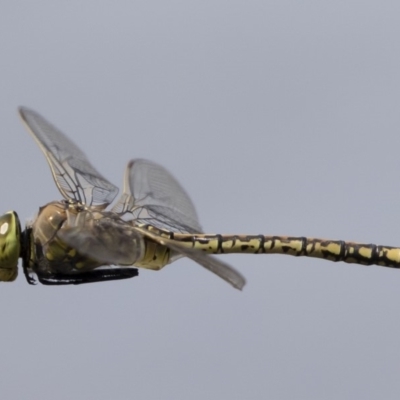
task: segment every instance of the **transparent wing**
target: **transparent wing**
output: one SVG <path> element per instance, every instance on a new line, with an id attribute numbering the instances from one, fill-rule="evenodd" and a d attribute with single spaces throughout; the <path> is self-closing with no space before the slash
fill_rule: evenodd
<path id="1" fill-rule="evenodd" d="M 171 239 L 163 237 L 141 228 L 137 227 L 136 229 L 144 236 L 160 244 L 168 247 L 174 251 L 193 260 L 194 261 L 232 285 L 234 287 L 240 290 L 243 288 L 246 282 L 245 278 L 236 270 L 227 264 L 201 251 L 183 246 L 182 244 Z"/>
<path id="2" fill-rule="evenodd" d="M 97 206 L 100 208 L 104 208 L 113 201 L 118 192 L 118 188 L 105 179 L 101 174 L 94 169 L 83 152 L 68 138 L 60 131 L 40 115 L 34 111 L 24 107 L 19 107 L 19 113 L 25 125 L 34 138 L 45 155 L 52 171 L 53 177 L 60 192 L 67 199 L 72 199 L 89 206 Z"/>
<path id="3" fill-rule="evenodd" d="M 78 212 L 78 214 L 67 212 L 67 219 L 57 233 L 57 235 L 60 239 L 71 247 L 77 250 L 81 254 L 86 256 L 101 263 L 111 265 L 133 265 L 137 260 L 141 258 L 144 248 L 142 235 L 136 231 L 129 223 L 122 220 L 115 215 L 109 212 L 103 212 L 85 210 Z"/>
<path id="4" fill-rule="evenodd" d="M 175 178 L 165 169 L 161 166 L 148 160 L 141 159 L 137 159 L 129 162 L 126 169 L 124 181 L 124 193 L 111 211 L 119 213 L 132 213 L 133 217 L 138 223 L 149 224 L 161 229 L 164 229 L 175 232 L 188 233 L 198 233 L 202 232 L 195 208 L 191 200 L 185 191 Z"/>

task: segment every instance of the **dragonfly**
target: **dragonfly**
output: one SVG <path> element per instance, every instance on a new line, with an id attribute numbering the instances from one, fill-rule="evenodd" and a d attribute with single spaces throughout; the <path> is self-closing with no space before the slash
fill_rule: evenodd
<path id="1" fill-rule="evenodd" d="M 118 193 L 118 188 L 101 175 L 91 164 L 84 153 L 62 132 L 38 113 L 25 107 L 19 107 L 19 114 L 24 124 L 44 154 L 50 167 L 56 185 L 63 198 L 59 201 L 53 201 L 40 208 L 36 217 L 22 232 L 18 214 L 13 210 L 0 217 L 0 281 L 14 281 L 18 274 L 18 262 L 21 257 L 24 274 L 29 284 L 61 285 L 89 283 L 133 278 L 138 275 L 138 268 L 158 270 L 182 257 L 188 257 L 241 291 L 247 281 L 237 270 L 213 255 L 233 253 L 276 254 L 312 257 L 331 261 L 400 268 L 400 248 L 371 244 L 303 237 L 231 234 L 203 234 L 193 202 L 178 181 L 163 167 L 151 161 L 143 159 L 132 159 L 126 167 L 122 195 L 113 203 Z"/>

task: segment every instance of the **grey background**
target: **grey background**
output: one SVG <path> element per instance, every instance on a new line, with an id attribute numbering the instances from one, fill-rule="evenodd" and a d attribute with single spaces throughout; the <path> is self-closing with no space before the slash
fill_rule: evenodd
<path id="1" fill-rule="evenodd" d="M 354 1 L 68 1 L 2 1 L 0 15 L 1 210 L 16 209 L 23 221 L 33 217 L 41 205 L 60 198 L 42 154 L 16 118 L 17 105 L 33 107 L 69 135 L 107 178 L 120 186 L 126 161 L 137 156 L 152 159 L 167 167 L 192 195 L 206 232 L 303 235 L 400 246 L 399 129 L 400 70 L 398 2 Z M 140 277 L 129 281 L 74 287 L 29 287 L 22 276 L 13 284 L 0 284 L 0 398 L 81 399 L 398 399 L 400 388 L 400 271 L 281 256 L 232 255 L 223 257 L 247 276 L 248 282 L 242 294 L 185 258 L 159 272 L 141 271 Z"/>

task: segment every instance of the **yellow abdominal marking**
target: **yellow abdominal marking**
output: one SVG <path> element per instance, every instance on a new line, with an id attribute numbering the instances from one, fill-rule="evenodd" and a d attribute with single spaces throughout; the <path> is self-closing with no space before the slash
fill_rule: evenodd
<path id="1" fill-rule="evenodd" d="M 145 240 L 145 251 L 144 255 L 141 260 L 137 261 L 134 265 L 137 267 L 154 270 L 159 270 L 165 266 L 169 262 L 170 254 L 170 248 L 166 247 L 149 240 Z"/>

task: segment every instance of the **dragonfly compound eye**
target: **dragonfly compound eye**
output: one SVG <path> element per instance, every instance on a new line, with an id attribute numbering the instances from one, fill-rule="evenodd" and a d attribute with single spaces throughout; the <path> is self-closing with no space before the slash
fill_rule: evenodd
<path id="1" fill-rule="evenodd" d="M 0 217 L 0 281 L 14 281 L 18 274 L 18 260 L 20 255 L 21 245 L 21 235 L 20 224 L 18 216 L 14 211 L 11 211 Z"/>

